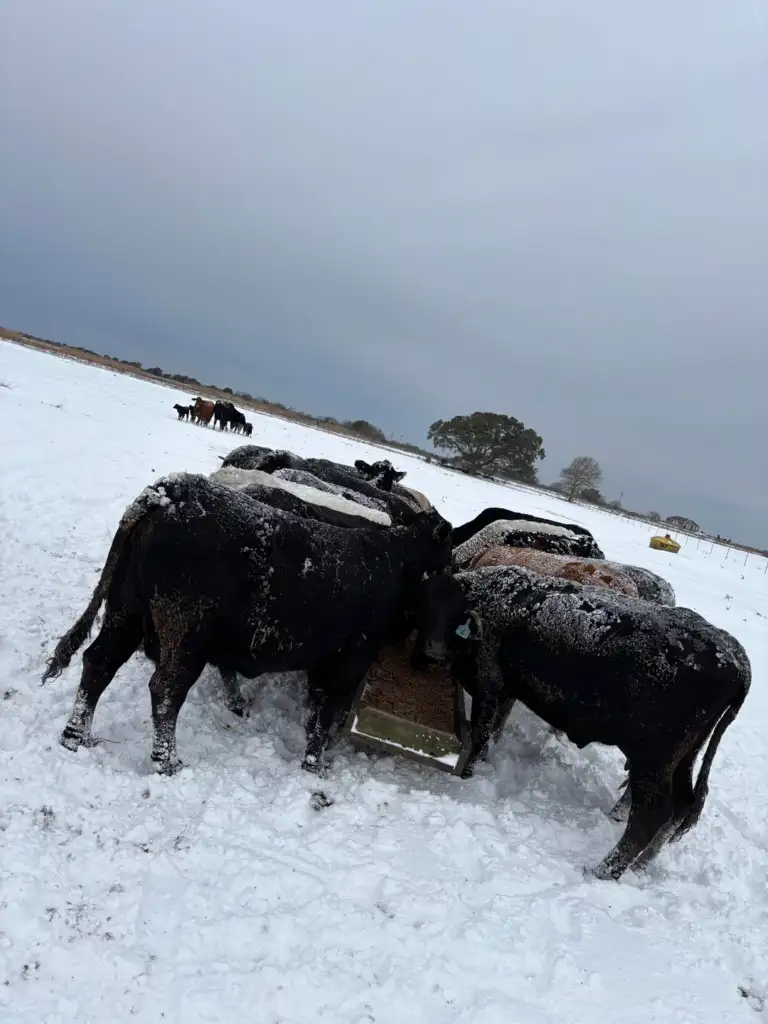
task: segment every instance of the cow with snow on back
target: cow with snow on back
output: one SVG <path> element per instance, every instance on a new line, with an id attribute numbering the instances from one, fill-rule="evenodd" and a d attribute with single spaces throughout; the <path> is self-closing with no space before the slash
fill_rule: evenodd
<path id="1" fill-rule="evenodd" d="M 533 520 L 498 520 L 486 526 L 453 550 L 452 561 L 456 569 L 466 568 L 469 563 L 485 549 L 500 546 L 530 548 L 544 552 L 597 559 L 604 559 L 604 555 L 591 536 L 575 533 L 565 526 L 550 524 Z"/>
<path id="2" fill-rule="evenodd" d="M 472 697 L 471 732 L 472 749 L 465 774 L 470 775 L 494 735 L 498 735 L 516 699 L 581 748 L 593 742 L 619 747 L 628 760 L 631 801 L 627 830 L 594 872 L 599 878 L 618 878 L 630 865 L 645 866 L 667 839 L 678 840 L 697 823 L 706 799 L 710 766 L 725 729 L 735 718 L 749 691 L 752 670 L 745 650 L 735 638 L 687 608 L 662 606 L 565 580 L 544 578 L 518 566 L 497 566 L 456 574 L 440 574 L 422 583 L 417 609 L 418 634 L 412 655 L 415 667 L 424 667 L 430 660 L 451 664 L 454 677 Z M 695 787 L 692 772 L 700 751 L 705 750 Z"/>
<path id="3" fill-rule="evenodd" d="M 309 711 L 303 768 L 319 773 L 333 722 L 349 708 L 356 689 L 384 644 L 402 636 L 403 624 L 423 574 L 442 569 L 450 557 L 450 525 L 435 512 L 415 516 L 411 525 L 386 529 L 349 529 L 300 518 L 198 475 L 182 474 L 163 478 L 132 502 L 120 521 L 99 580 L 86 611 L 57 645 L 43 679 L 59 676 L 88 636 L 102 602 L 107 606 L 99 635 L 84 653 L 82 675 L 74 707 L 62 735 L 62 744 L 72 750 L 91 743 L 91 725 L 99 698 L 118 670 L 141 645 L 155 667 L 150 683 L 154 735 L 151 760 L 159 773 L 172 774 L 182 766 L 176 753 L 176 721 L 187 695 L 208 662 L 230 677 L 238 673 L 250 679 L 267 672 L 308 671 Z"/>

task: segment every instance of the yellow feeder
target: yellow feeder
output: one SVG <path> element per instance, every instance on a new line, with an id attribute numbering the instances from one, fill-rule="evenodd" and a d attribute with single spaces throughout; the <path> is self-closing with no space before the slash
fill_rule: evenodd
<path id="1" fill-rule="evenodd" d="M 680 549 L 680 544 L 673 540 L 668 536 L 657 536 L 652 537 L 650 540 L 649 545 L 652 549 L 666 551 L 672 553 L 678 553 Z"/>

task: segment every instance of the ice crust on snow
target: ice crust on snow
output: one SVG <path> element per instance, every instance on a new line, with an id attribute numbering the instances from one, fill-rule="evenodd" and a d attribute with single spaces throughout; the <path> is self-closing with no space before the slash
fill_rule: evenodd
<path id="1" fill-rule="evenodd" d="M 615 750 L 561 743 L 524 707 L 517 707 L 500 742 L 468 782 L 394 756 L 368 755 L 340 741 L 321 789 L 334 804 L 318 812 L 311 804 L 319 783 L 298 769 L 304 746 L 305 683 L 302 675 L 264 677 L 244 685 L 251 717 L 236 720 L 222 707 L 217 674 L 208 669 L 191 691 L 179 720 L 179 744 L 188 764 L 174 779 L 156 779 L 149 767 L 148 665 L 139 655 L 122 667 L 95 714 L 94 734 L 105 742 L 74 755 L 57 744 L 79 681 L 80 659 L 55 683 L 39 686 L 46 656 L 88 603 L 120 517 L 148 482 L 161 480 L 177 514 L 190 514 L 167 484 L 182 470 L 207 475 L 231 446 L 231 438 L 177 419 L 172 403 L 188 404 L 188 396 L 166 387 L 0 342 L 0 376 L 15 382 L 0 398 L 3 419 L 0 580 L 4 600 L 0 650 L 0 1021 L 21 1024 L 108 1021 L 112 1024 L 237 1024 L 250 1019 L 288 1024 L 594 1024 L 597 1016 L 613 1024 L 760 1024 L 768 988 L 768 772 L 768 579 L 763 558 L 725 558 L 725 549 L 688 543 L 674 556 L 648 549 L 652 529 L 585 508 L 580 513 L 608 558 L 667 576 L 680 602 L 740 639 L 753 662 L 753 683 L 747 702 L 718 749 L 702 820 L 682 842 L 664 850 L 646 876 L 628 874 L 620 884 L 585 881 L 580 869 L 598 862 L 622 831 L 605 813 L 618 798 L 624 758 Z M 452 523 L 465 523 L 486 507 L 509 507 L 551 518 L 568 517 L 572 507 L 553 495 L 470 478 L 398 453 L 397 463 Z M 345 463 L 381 458 L 381 449 L 253 413 L 254 434 L 268 446 Z"/>

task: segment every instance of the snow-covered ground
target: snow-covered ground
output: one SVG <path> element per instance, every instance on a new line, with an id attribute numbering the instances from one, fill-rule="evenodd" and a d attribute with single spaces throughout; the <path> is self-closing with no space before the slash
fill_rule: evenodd
<path id="1" fill-rule="evenodd" d="M 666 849 L 645 877 L 629 874 L 619 883 L 584 880 L 582 866 L 596 864 L 621 830 L 604 813 L 616 799 L 623 760 L 615 751 L 562 744 L 520 708 L 488 764 L 467 782 L 390 757 L 368 755 L 339 742 L 324 790 L 335 803 L 320 811 L 310 804 L 316 781 L 298 770 L 303 745 L 301 681 L 251 683 L 252 716 L 241 722 L 224 710 L 209 672 L 194 688 L 179 720 L 179 752 L 187 767 L 171 780 L 150 773 L 149 665 L 137 656 L 122 670 L 100 704 L 94 730 L 104 743 L 73 755 L 57 743 L 79 679 L 79 657 L 61 679 L 42 688 L 39 680 L 51 645 L 85 607 L 123 507 L 147 484 L 168 471 L 212 471 L 237 440 L 177 420 L 172 405 L 190 396 L 138 380 L 0 342 L 0 376 L 16 386 L 0 390 L 0 593 L 0 1022 L 115 1022 L 306 1024 L 564 1024 L 738 1023 L 768 1017 L 768 583 L 764 561 L 688 541 L 676 557 L 648 549 L 649 528 L 526 490 L 480 482 L 398 455 L 395 464 L 456 524 L 491 504 L 582 522 L 593 531 L 608 558 L 647 566 L 668 577 L 682 603 L 738 636 L 752 657 L 754 685 L 740 717 L 727 731 L 713 766 L 710 795 L 701 823 L 680 845 Z M 253 441 L 348 462 L 381 450 L 255 414 Z"/>

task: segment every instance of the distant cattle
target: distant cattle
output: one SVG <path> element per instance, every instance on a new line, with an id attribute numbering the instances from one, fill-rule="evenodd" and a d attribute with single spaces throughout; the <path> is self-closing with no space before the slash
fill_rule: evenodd
<path id="1" fill-rule="evenodd" d="M 234 409 L 230 416 L 229 423 L 230 429 L 237 433 L 244 433 L 246 428 L 246 420 L 244 415 L 240 410 Z"/>
<path id="2" fill-rule="evenodd" d="M 232 402 L 219 400 L 215 403 L 214 410 L 214 426 L 218 425 L 222 431 L 227 427 L 232 431 L 238 433 L 245 432 L 246 426 L 246 422 L 244 414 L 236 408 Z"/>
<path id="3" fill-rule="evenodd" d="M 215 407 L 213 402 L 204 400 L 200 397 L 196 398 L 191 411 L 191 417 L 194 422 L 201 424 L 208 425 L 213 417 Z"/>
<path id="4" fill-rule="evenodd" d="M 113 539 L 102 573 L 86 611 L 56 646 L 43 680 L 59 676 L 85 641 L 103 602 L 107 604 L 99 635 L 83 654 L 83 673 L 73 709 L 62 735 L 62 744 L 73 751 L 91 742 L 91 725 L 98 700 L 118 670 L 140 646 L 156 667 L 149 684 L 154 732 L 152 761 L 157 771 L 170 775 L 182 767 L 176 752 L 176 721 L 187 695 L 208 662 L 220 669 L 236 704 L 237 673 L 251 679 L 268 672 L 308 671 L 309 711 L 303 768 L 319 772 L 332 725 L 348 711 L 353 695 L 382 647 L 400 635 L 422 575 L 443 569 L 450 557 L 450 525 L 435 512 L 421 514 L 408 526 L 381 530 L 345 529 L 306 520 L 257 501 L 247 495 L 197 475 L 179 474 L 158 480 L 127 507 Z"/>
<path id="5" fill-rule="evenodd" d="M 232 403 L 227 401 L 217 400 L 214 406 L 214 429 L 217 425 L 221 430 L 224 430 L 235 407 Z"/>
<path id="6" fill-rule="evenodd" d="M 581 535 L 594 540 L 593 536 L 589 530 L 577 524 L 557 521 L 539 517 L 531 514 L 518 512 L 498 507 L 490 507 L 483 510 L 471 520 L 459 526 L 454 528 L 452 541 L 455 548 L 463 544 L 485 527 L 499 520 L 511 521 L 520 520 L 542 523 L 566 529 L 571 533 Z M 587 557 L 603 557 L 599 555 L 587 555 Z"/>
<path id="7" fill-rule="evenodd" d="M 253 428 L 252 423 L 246 420 L 245 426 L 243 432 L 244 436 L 251 437 Z"/>
<path id="8" fill-rule="evenodd" d="M 582 558 L 515 547 L 499 546 L 485 549 L 473 558 L 467 566 L 468 570 L 499 565 L 519 565 L 543 576 L 572 580 L 579 583 L 617 591 L 631 597 L 638 597 L 638 588 L 631 577 L 603 560 Z"/>
<path id="9" fill-rule="evenodd" d="M 485 526 L 453 551 L 453 565 L 458 568 L 463 568 L 482 551 L 490 547 L 503 546 L 530 548 L 546 552 L 592 558 L 602 560 L 604 556 L 591 535 L 574 532 L 562 524 L 550 524 L 542 521 L 518 519 L 513 521 L 505 520 L 494 521 Z"/>
<path id="10" fill-rule="evenodd" d="M 593 873 L 599 878 L 618 878 L 629 866 L 645 866 L 667 839 L 678 840 L 698 821 L 706 799 L 710 767 L 723 733 L 743 705 L 751 683 L 751 666 L 742 644 L 689 609 L 665 607 L 565 580 L 544 578 L 518 566 L 499 566 L 451 575 L 441 574 L 423 582 L 417 613 L 418 634 L 413 654 L 415 666 L 432 660 L 451 664 L 454 677 L 472 696 L 471 753 L 465 774 L 472 770 L 518 700 L 580 748 L 594 742 L 618 747 L 628 759 L 631 807 L 624 835 Z M 700 751 L 705 751 L 694 787 L 693 768 Z"/>
<path id="11" fill-rule="evenodd" d="M 179 404 L 176 404 L 172 407 L 177 411 L 179 420 L 184 420 L 189 418 L 191 411 L 191 406 L 183 406 Z"/>

